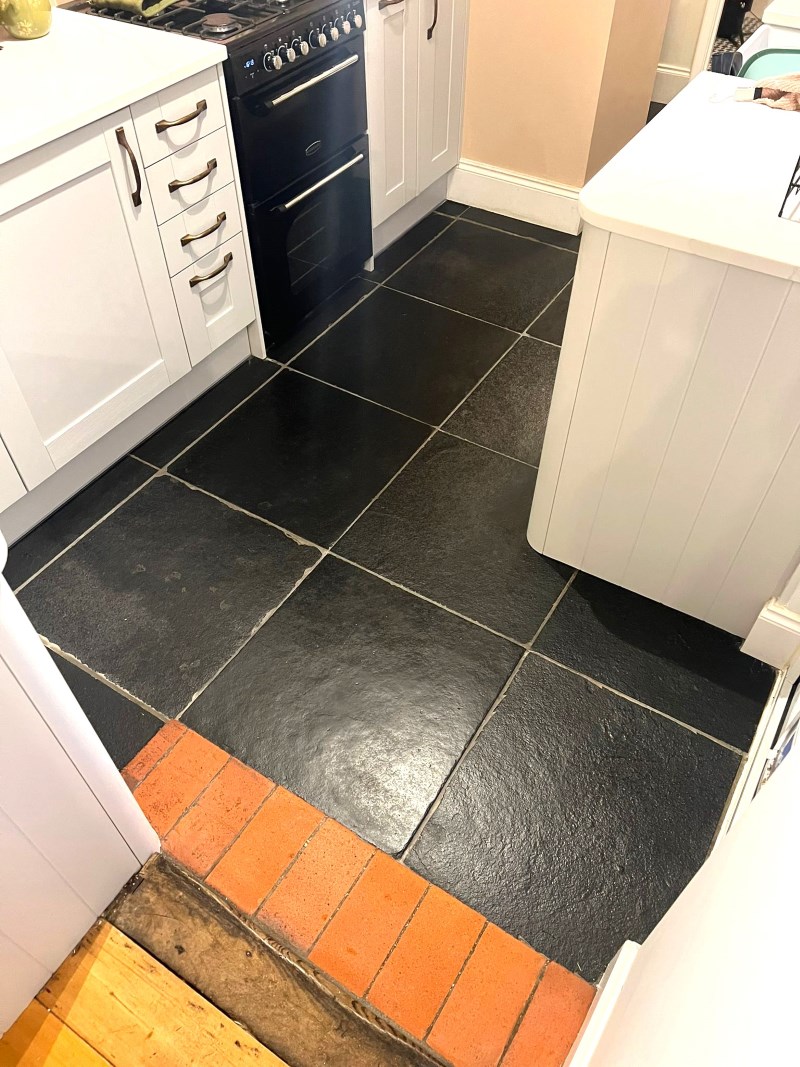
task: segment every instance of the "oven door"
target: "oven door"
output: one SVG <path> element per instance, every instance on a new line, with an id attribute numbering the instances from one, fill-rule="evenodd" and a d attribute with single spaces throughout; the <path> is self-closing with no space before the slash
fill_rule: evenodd
<path id="1" fill-rule="evenodd" d="M 231 102 L 244 198 L 248 204 L 259 203 L 317 168 L 365 133 L 367 128 L 363 35 L 359 35 L 355 40 L 327 49 L 318 61 L 303 63 L 300 70 L 282 74 L 269 88 L 248 94 Z"/>
<path id="2" fill-rule="evenodd" d="M 257 287 L 265 331 L 275 341 L 285 338 L 305 315 L 357 273 L 372 253 L 368 142 L 365 136 L 309 176 L 290 186 L 276 197 L 247 211 Z"/>

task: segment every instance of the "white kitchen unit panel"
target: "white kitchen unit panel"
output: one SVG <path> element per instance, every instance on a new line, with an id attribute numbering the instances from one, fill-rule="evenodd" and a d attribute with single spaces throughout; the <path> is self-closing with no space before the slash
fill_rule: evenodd
<path id="1" fill-rule="evenodd" d="M 366 56 L 371 175 L 372 221 L 375 228 L 415 197 L 417 190 L 417 131 L 419 6 L 416 0 L 395 0 L 394 4 L 379 0 L 370 0 L 367 11 Z"/>
<path id="2" fill-rule="evenodd" d="M 22 497 L 26 492 L 24 484 L 7 450 L 0 440 L 0 512 Z"/>
<path id="3" fill-rule="evenodd" d="M 233 182 L 234 175 L 228 140 L 228 130 L 223 127 L 149 167 L 146 172 L 148 184 L 158 222 L 162 224 L 188 208 L 197 204 L 218 190 Z"/>
<path id="4" fill-rule="evenodd" d="M 463 105 L 468 11 L 466 0 L 419 0 L 419 87 L 417 168 L 418 191 L 424 189 L 454 168 L 459 163 Z M 514 28 L 510 24 L 508 33 L 513 36 Z"/>
<path id="5" fill-rule="evenodd" d="M 255 313 L 254 302 L 245 252 L 243 236 L 239 234 L 202 259 L 173 278 L 172 283 L 192 363 L 196 364 L 252 321 Z"/>
<path id="6" fill-rule="evenodd" d="M 4 441 L 27 488 L 31 488 L 146 402 L 189 366 L 174 305 L 168 305 L 168 277 L 153 212 L 143 187 L 140 204 L 134 204 L 142 175 L 130 113 L 122 111 L 60 140 L 56 150 L 48 146 L 6 165 L 0 207 L 0 292 L 0 383 L 0 420 Z M 165 358 L 155 330 L 154 319 L 166 322 Z"/>
<path id="7" fill-rule="evenodd" d="M 212 252 L 242 229 L 238 200 L 235 186 L 230 184 L 194 206 L 187 209 L 160 226 L 160 235 L 170 275 L 174 275 Z"/>
<path id="8" fill-rule="evenodd" d="M 779 593 L 800 556 L 800 433 L 800 366 L 795 355 L 800 327 L 800 283 L 617 234 L 604 234 L 589 225 L 584 234 L 528 534 L 535 549 L 745 637 L 766 601 Z"/>
<path id="9" fill-rule="evenodd" d="M 19 1013 L 36 995 L 51 975 L 50 969 L 40 963 L 27 953 L 10 937 L 0 931 L 0 1035 L 9 1029 Z"/>
<path id="10" fill-rule="evenodd" d="M 145 164 L 149 166 L 225 125 L 225 119 L 217 70 L 211 69 L 184 80 L 132 105 L 131 110 L 139 144 Z"/>

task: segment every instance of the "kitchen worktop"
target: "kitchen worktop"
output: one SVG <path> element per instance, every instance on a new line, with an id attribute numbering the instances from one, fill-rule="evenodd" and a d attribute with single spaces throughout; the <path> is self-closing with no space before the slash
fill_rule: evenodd
<path id="1" fill-rule="evenodd" d="M 227 54 L 225 46 L 79 13 L 54 9 L 51 33 L 37 41 L 5 41 L 0 52 L 0 165 L 112 113 L 167 86 L 223 62 Z"/>
<path id="2" fill-rule="evenodd" d="M 578 201 L 584 221 L 610 231 L 780 277 L 800 280 L 800 197 L 795 197 L 794 220 L 777 215 L 800 152 L 800 113 L 778 111 L 756 103 L 737 102 L 733 98 L 736 88 L 749 84 L 746 80 L 705 72 L 699 75 L 585 186 Z"/>

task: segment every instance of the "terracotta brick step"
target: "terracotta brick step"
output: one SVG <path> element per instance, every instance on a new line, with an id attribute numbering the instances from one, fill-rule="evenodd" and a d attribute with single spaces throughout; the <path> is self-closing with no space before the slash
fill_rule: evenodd
<path id="1" fill-rule="evenodd" d="M 547 959 L 286 790 L 254 772 L 175 721 L 165 726 L 123 772 L 143 810 L 161 835 L 165 851 L 256 924 L 394 1023 L 399 1029 L 456 1067 L 561 1067 L 593 999 L 594 988 Z"/>

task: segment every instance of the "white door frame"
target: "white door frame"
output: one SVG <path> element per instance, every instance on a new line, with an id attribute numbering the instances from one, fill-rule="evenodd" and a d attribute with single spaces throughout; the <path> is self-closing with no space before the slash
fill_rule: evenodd
<path id="1" fill-rule="evenodd" d="M 724 6 L 725 0 L 707 0 L 690 71 L 690 79 L 700 72 L 707 69 L 708 64 L 716 37 L 717 31 Z"/>

